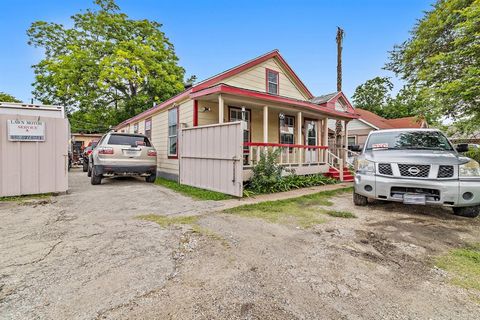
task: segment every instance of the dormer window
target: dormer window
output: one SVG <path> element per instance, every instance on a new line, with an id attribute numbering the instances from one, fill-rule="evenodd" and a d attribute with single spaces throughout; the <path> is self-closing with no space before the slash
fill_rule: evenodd
<path id="1" fill-rule="evenodd" d="M 277 95 L 279 94 L 279 73 L 276 71 L 268 69 L 266 69 L 266 89 L 267 93 Z"/>

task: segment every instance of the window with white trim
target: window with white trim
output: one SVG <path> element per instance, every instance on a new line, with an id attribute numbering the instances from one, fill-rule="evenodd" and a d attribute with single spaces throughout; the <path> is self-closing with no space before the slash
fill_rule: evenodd
<path id="1" fill-rule="evenodd" d="M 295 121 L 295 117 L 285 115 L 280 117 L 279 123 L 280 131 L 280 143 L 283 144 L 294 144 L 294 139 Z"/>
<path id="2" fill-rule="evenodd" d="M 171 156 L 177 156 L 177 145 L 178 115 L 178 108 L 173 108 L 168 111 L 168 155 Z"/>
<path id="3" fill-rule="evenodd" d="M 136 133 L 134 134 L 138 133 L 139 129 L 139 124 L 137 123 L 135 123 L 133 128 L 134 132 L 132 133 Z"/>
<path id="4" fill-rule="evenodd" d="M 151 138 L 151 130 L 152 122 L 151 118 L 145 120 L 145 134 L 150 140 Z"/>
<path id="5" fill-rule="evenodd" d="M 268 93 L 278 95 L 279 93 L 279 74 L 278 72 L 273 70 L 268 69 L 266 70 L 267 84 L 267 88 L 266 88 Z"/>

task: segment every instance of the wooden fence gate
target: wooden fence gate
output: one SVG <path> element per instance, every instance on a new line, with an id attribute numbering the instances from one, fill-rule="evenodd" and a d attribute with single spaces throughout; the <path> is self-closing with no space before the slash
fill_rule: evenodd
<path id="1" fill-rule="evenodd" d="M 180 129 L 179 138 L 180 182 L 179 183 L 241 197 L 243 193 L 243 122 L 228 122 L 230 123 L 217 124 Z"/>

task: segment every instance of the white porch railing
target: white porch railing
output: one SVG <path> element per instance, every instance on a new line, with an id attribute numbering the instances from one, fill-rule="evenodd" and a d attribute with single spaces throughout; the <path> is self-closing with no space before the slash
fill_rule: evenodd
<path id="1" fill-rule="evenodd" d="M 344 162 L 343 159 L 328 150 L 326 150 L 327 154 L 327 162 L 330 168 L 334 169 L 335 170 L 339 173 L 339 177 L 340 181 L 343 181 L 344 169 L 343 171 L 344 166 Z"/>
<path id="2" fill-rule="evenodd" d="M 343 149 L 345 153 L 345 161 L 349 168 L 353 168 L 354 167 L 354 163 L 355 159 L 360 153 L 349 150 L 350 149 L 343 148 Z"/>
<path id="3" fill-rule="evenodd" d="M 323 160 L 324 152 L 328 152 L 328 146 L 322 146 L 301 145 L 291 144 L 264 143 L 246 142 L 244 145 L 244 165 L 249 166 L 255 165 L 260 159 L 261 154 L 266 152 L 269 150 L 274 151 L 279 149 L 281 150 L 278 157 L 278 163 L 285 166 L 312 166 L 326 163 Z"/>

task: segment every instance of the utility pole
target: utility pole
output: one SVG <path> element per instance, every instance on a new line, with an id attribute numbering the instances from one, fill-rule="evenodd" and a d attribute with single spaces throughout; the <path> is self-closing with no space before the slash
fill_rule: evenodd
<path id="1" fill-rule="evenodd" d="M 337 45 L 337 92 L 342 91 L 342 51 L 343 47 L 342 47 L 344 35 L 344 31 L 341 27 L 337 27 L 336 41 Z M 342 143 L 342 131 L 343 127 L 341 122 L 343 121 L 337 120 L 335 124 L 335 129 L 336 137 L 335 142 L 337 151 L 337 155 L 341 155 Z M 344 146 L 345 148 L 348 146 Z M 340 169 L 343 170 L 343 168 Z"/>
<path id="2" fill-rule="evenodd" d="M 344 35 L 344 31 L 341 27 L 337 27 L 337 33 L 336 37 L 337 47 L 337 91 L 342 91 L 342 51 L 343 47 L 342 47 Z"/>

